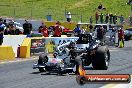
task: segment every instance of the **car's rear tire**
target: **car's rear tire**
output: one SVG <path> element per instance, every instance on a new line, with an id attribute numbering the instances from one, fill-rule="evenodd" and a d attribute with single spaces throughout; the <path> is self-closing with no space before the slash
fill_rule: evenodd
<path id="1" fill-rule="evenodd" d="M 45 70 L 42 68 L 38 68 L 40 72 L 44 72 Z"/>
<path id="2" fill-rule="evenodd" d="M 97 49 L 95 57 L 93 58 L 92 65 L 95 70 L 107 70 L 109 65 L 110 59 L 110 53 L 107 47 L 105 46 L 100 46 L 102 47 L 98 47 L 98 49 Z"/>

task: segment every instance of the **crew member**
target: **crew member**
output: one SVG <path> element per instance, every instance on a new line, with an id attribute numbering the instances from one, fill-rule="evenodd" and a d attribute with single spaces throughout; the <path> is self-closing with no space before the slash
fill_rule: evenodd
<path id="1" fill-rule="evenodd" d="M 124 32 L 122 28 L 121 27 L 118 31 L 118 45 L 119 47 L 119 42 L 122 41 L 123 45 L 124 48 Z"/>
<path id="2" fill-rule="evenodd" d="M 61 37 L 62 31 L 62 29 L 60 25 L 62 24 L 58 21 L 55 26 L 53 31 L 54 31 L 53 37 Z"/>
<path id="3" fill-rule="evenodd" d="M 104 26 L 100 26 L 97 30 L 97 37 L 104 45 L 105 40 L 104 42 L 104 36 L 106 32 L 104 28 L 102 27 Z"/>

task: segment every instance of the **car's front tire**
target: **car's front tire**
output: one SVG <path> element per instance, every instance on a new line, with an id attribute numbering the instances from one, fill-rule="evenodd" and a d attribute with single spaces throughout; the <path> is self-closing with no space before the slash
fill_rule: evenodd
<path id="1" fill-rule="evenodd" d="M 45 65 L 46 62 L 48 62 L 48 58 L 46 54 L 41 54 L 39 57 L 38 64 L 41 65 Z M 45 71 L 44 68 L 40 67 L 42 68 L 38 68 L 40 72 L 44 72 Z"/>

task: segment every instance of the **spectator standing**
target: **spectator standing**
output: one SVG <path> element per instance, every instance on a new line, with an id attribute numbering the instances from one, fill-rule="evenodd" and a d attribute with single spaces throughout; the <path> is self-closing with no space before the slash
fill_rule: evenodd
<path id="1" fill-rule="evenodd" d="M 112 13 L 109 15 L 110 19 L 109 17 L 110 23 L 111 25 L 113 20 L 112 21 L 113 18 L 113 14 Z"/>
<path id="2" fill-rule="evenodd" d="M 24 34 L 29 35 L 31 33 L 32 29 L 32 25 L 33 24 L 29 23 L 26 19 L 24 25 L 23 23 Z"/>
<path id="3" fill-rule="evenodd" d="M 61 23 L 58 21 L 55 26 L 54 28 L 54 32 L 53 37 L 61 37 L 62 32 Z"/>
<path id="4" fill-rule="evenodd" d="M 124 18 L 122 14 L 120 17 L 120 23 L 123 24 L 124 22 Z"/>
<path id="5" fill-rule="evenodd" d="M 42 28 L 46 27 L 45 23 L 43 22 L 42 21 L 40 28 L 39 26 L 38 32 L 41 33 L 42 29 Z"/>
<path id="6" fill-rule="evenodd" d="M 97 30 L 97 37 L 101 42 L 102 43 L 104 44 L 104 37 L 106 36 L 104 36 L 106 32 L 104 28 L 102 27 L 104 26 L 100 26 Z"/>
<path id="7" fill-rule="evenodd" d="M 67 22 L 71 22 L 71 13 L 69 12 L 67 12 L 66 16 Z"/>
<path id="8" fill-rule="evenodd" d="M 92 15 L 90 18 L 90 24 L 94 23 L 93 22 Z"/>
<path id="9" fill-rule="evenodd" d="M 105 23 L 108 23 L 109 19 L 109 13 L 107 13 L 105 19 Z"/>
<path id="10" fill-rule="evenodd" d="M 99 15 L 97 11 L 96 11 L 95 15 L 96 21 L 96 25 L 98 23 Z"/>
<path id="11" fill-rule="evenodd" d="M 81 34 L 81 29 L 79 25 L 76 25 L 76 27 L 73 31 L 74 33 Z"/>
<path id="12" fill-rule="evenodd" d="M 5 29 L 6 29 L 5 25 L 3 24 L 3 20 L 4 19 L 0 18 L 0 45 L 2 45 L 3 41 L 4 36 L 3 38 L 4 30 Z"/>
<path id="13" fill-rule="evenodd" d="M 0 27 L 0 45 L 2 45 L 3 41 L 3 36 L 4 28 L 2 27 Z"/>
<path id="14" fill-rule="evenodd" d="M 131 27 L 132 25 L 132 16 L 129 16 L 129 20 Z"/>
<path id="15" fill-rule="evenodd" d="M 100 22 L 103 23 L 103 13 L 101 13 L 100 16 Z"/>
<path id="16" fill-rule="evenodd" d="M 44 37 L 48 37 L 49 36 L 48 29 L 42 21 L 42 24 L 39 28 L 39 33 L 42 33 Z"/>
<path id="17" fill-rule="evenodd" d="M 49 29 L 45 26 L 42 30 L 42 33 L 44 37 L 49 37 L 48 30 Z"/>
<path id="18" fill-rule="evenodd" d="M 114 15 L 113 16 L 113 23 L 116 24 L 117 22 L 117 18 L 116 14 Z"/>
<path id="19" fill-rule="evenodd" d="M 6 19 L 4 19 L 3 23 L 6 27 L 7 26 Z"/>
<path id="20" fill-rule="evenodd" d="M 90 32 L 93 32 L 93 27 L 90 23 L 89 30 L 90 28 Z"/>
<path id="21" fill-rule="evenodd" d="M 8 34 L 13 35 L 15 35 L 15 31 L 16 29 L 13 22 L 11 22 L 13 21 L 9 22 L 8 29 Z"/>

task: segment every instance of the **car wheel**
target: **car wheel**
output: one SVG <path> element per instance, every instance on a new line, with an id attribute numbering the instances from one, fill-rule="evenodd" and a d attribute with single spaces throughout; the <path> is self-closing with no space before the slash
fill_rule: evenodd
<path id="1" fill-rule="evenodd" d="M 42 68 L 38 68 L 40 72 L 44 72 L 45 70 Z"/>
<path id="2" fill-rule="evenodd" d="M 109 65 L 110 59 L 110 53 L 107 47 L 103 46 L 102 46 L 98 48 L 95 56 L 93 59 L 92 64 L 93 68 L 97 70 L 107 70 Z"/>
<path id="3" fill-rule="evenodd" d="M 41 54 L 39 57 L 38 64 L 43 64 L 47 62 L 48 62 L 48 58 L 46 54 Z"/>
<path id="4" fill-rule="evenodd" d="M 39 57 L 38 64 L 41 65 L 45 65 L 46 62 L 48 62 L 48 58 L 46 54 L 41 54 Z M 38 68 L 40 72 L 44 72 L 45 71 L 44 68 Z"/>
<path id="5" fill-rule="evenodd" d="M 58 70 L 57 75 L 63 76 L 61 75 L 66 74 L 66 71 L 62 71 L 61 67 L 59 67 Z"/>

